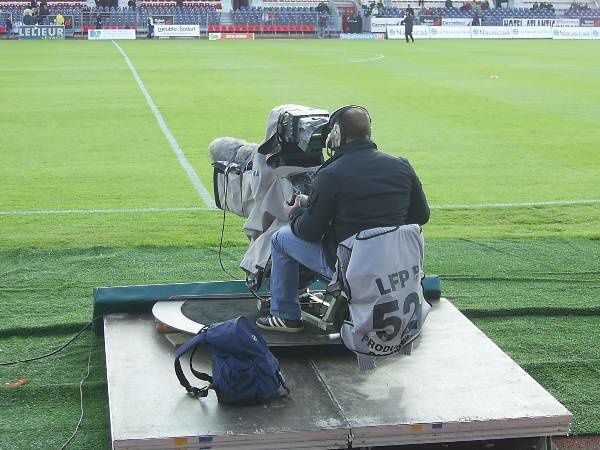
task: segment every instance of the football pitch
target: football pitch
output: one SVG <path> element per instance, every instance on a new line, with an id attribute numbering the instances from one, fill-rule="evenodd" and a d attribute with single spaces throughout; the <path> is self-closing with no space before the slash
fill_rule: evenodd
<path id="1" fill-rule="evenodd" d="M 600 179 L 600 44 L 595 41 L 418 41 L 412 46 L 400 41 L 297 40 L 232 42 L 144 41 L 25 41 L 0 43 L 0 362 L 36 356 L 60 346 L 91 319 L 91 293 L 94 286 L 228 279 L 218 262 L 223 214 L 212 207 L 212 170 L 206 146 L 218 136 L 235 136 L 254 143 L 263 140 L 268 112 L 278 104 L 293 103 L 332 110 L 349 103 L 365 106 L 373 116 L 373 139 L 383 151 L 407 157 L 419 174 L 433 212 L 425 229 L 426 248 L 425 271 L 442 277 L 445 295 L 517 362 L 574 413 L 574 434 L 600 434 Z M 79 383 L 86 373 L 91 348 L 90 374 L 83 387 L 85 418 L 70 448 L 108 448 L 109 436 L 102 342 L 86 335 L 58 355 L 30 363 L 0 367 L 0 449 L 61 448 L 79 420 Z M 241 219 L 229 213 L 225 222 L 222 259 L 229 272 L 235 271 L 247 244 Z M 5 387 L 22 376 L 27 382 L 19 388 Z"/>

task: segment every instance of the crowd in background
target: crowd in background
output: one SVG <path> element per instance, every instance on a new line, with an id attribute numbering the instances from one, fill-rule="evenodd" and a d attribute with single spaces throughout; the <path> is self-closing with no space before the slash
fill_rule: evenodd
<path id="1" fill-rule="evenodd" d="M 43 25 L 48 24 L 48 20 L 49 10 L 46 0 L 42 0 L 38 5 L 37 0 L 31 0 L 30 4 L 23 12 L 23 23 L 26 25 L 34 25 L 38 24 Z"/>
<path id="2" fill-rule="evenodd" d="M 569 11 L 572 12 L 579 12 L 588 11 L 591 9 L 590 8 L 588 4 L 584 4 L 573 2 L 570 6 Z"/>
<path id="3" fill-rule="evenodd" d="M 546 2 L 535 2 L 532 7 L 531 9 L 534 10 L 543 10 L 550 11 L 554 12 L 554 6 L 552 3 Z"/>
<path id="4" fill-rule="evenodd" d="M 488 10 L 490 9 L 490 5 L 488 0 L 483 0 L 485 1 L 467 1 L 458 9 L 465 11 L 474 11 L 476 12 Z"/>

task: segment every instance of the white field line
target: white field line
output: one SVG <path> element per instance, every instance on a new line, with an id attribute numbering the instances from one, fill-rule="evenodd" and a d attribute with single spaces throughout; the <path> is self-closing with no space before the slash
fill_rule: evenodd
<path id="1" fill-rule="evenodd" d="M 564 206 L 582 204 L 591 204 L 600 203 L 600 199 L 590 199 L 588 200 L 575 200 L 553 201 L 510 203 L 499 203 L 479 204 L 447 205 L 433 205 L 429 207 L 432 209 L 471 209 L 494 208 L 528 207 L 535 206 Z"/>
<path id="2" fill-rule="evenodd" d="M 187 174 L 198 193 L 209 209 L 216 209 L 215 203 L 212 197 L 205 187 L 189 162 L 186 156 L 168 127 L 162 115 L 144 85 L 134 66 L 125 52 L 115 41 L 112 41 L 124 58 L 158 123 L 164 135 L 168 141 L 180 164 Z"/>
<path id="3" fill-rule="evenodd" d="M 40 215 L 63 214 L 79 214 L 83 215 L 90 214 L 103 214 L 124 213 L 128 213 L 175 212 L 186 212 L 209 211 L 216 210 L 213 208 L 188 207 L 186 208 L 141 208 L 119 209 L 81 209 L 59 210 L 34 210 L 0 211 L 0 215 L 11 216 Z"/>
<path id="4" fill-rule="evenodd" d="M 82 209 L 60 210 L 28 210 L 0 211 L 0 216 L 48 215 L 51 214 L 102 214 L 121 213 L 186 212 L 213 211 L 215 208 L 186 207 L 179 208 L 141 208 L 119 209 Z M 552 201 L 540 202 L 508 203 L 479 204 L 463 205 L 431 205 L 430 209 L 472 209 L 495 208 L 527 207 L 534 206 L 565 206 L 583 204 L 595 204 L 600 203 L 600 199 L 591 199 L 589 200 Z"/>
<path id="5" fill-rule="evenodd" d="M 358 64 L 378 61 L 384 59 L 386 55 L 380 54 L 375 54 L 374 56 L 358 59 L 353 59 L 337 62 L 324 62 L 305 64 L 286 64 L 284 67 L 288 69 L 293 68 L 309 68 L 327 66 L 339 66 L 347 64 Z M 224 65 L 211 67 L 212 70 L 230 71 L 233 70 L 243 70 L 247 71 L 252 70 L 268 70 L 277 69 L 281 67 L 280 65 L 274 65 L 260 64 L 258 65 L 246 65 L 242 66 L 238 65 Z"/>

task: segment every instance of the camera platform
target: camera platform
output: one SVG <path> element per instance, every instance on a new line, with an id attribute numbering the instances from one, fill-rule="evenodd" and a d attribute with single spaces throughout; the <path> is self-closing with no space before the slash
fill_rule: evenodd
<path id="1" fill-rule="evenodd" d="M 367 372 L 358 370 L 355 356 L 340 345 L 296 348 L 284 346 L 273 349 L 291 391 L 290 395 L 262 405 L 242 407 L 219 404 L 214 394 L 200 400 L 189 396 L 179 384 L 173 370 L 175 349 L 156 329 L 151 307 L 161 296 L 165 305 L 170 297 L 181 295 L 229 296 L 238 289 L 243 294 L 242 283 L 227 282 L 99 288 L 94 291 L 96 314 L 104 337 L 112 449 L 119 449 L 279 449 L 322 449 L 395 445 L 429 444 L 427 448 L 441 448 L 440 443 L 510 439 L 513 444 L 501 448 L 550 450 L 550 436 L 567 434 L 571 420 L 570 412 L 504 353 L 445 298 L 434 302 L 426 324 L 411 356 L 399 355 L 378 360 L 377 369 Z M 210 373 L 210 354 L 201 346 L 194 356 L 194 367 Z M 222 299 L 218 302 L 204 301 L 205 305 L 236 305 Z M 243 298 L 249 309 L 257 311 L 252 298 Z M 186 356 L 182 366 L 190 377 Z"/>

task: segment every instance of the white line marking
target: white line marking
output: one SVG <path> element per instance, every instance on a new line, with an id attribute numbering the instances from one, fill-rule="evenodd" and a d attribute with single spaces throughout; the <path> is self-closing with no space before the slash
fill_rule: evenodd
<path id="1" fill-rule="evenodd" d="M 0 211 L 0 215 L 11 216 L 36 215 L 61 214 L 99 214 L 122 213 L 177 212 L 185 212 L 214 211 L 214 208 L 185 207 L 179 208 L 141 208 L 119 209 L 93 209 L 81 210 L 77 209 L 65 210 L 28 210 Z M 537 202 L 513 203 L 478 204 L 464 205 L 431 205 L 430 209 L 471 209 L 494 208 L 517 207 L 542 206 L 565 206 L 583 204 L 593 204 L 600 203 L 600 199 L 591 199 L 589 200 L 555 201 Z"/>
<path id="2" fill-rule="evenodd" d="M 0 211 L 0 215 L 12 216 L 29 215 L 39 215 L 62 214 L 100 214 L 123 213 L 137 213 L 160 212 L 186 212 L 209 211 L 214 211 L 214 208 L 187 207 L 189 208 L 142 208 L 120 209 L 92 209 L 50 210 L 34 210 Z"/>
<path id="3" fill-rule="evenodd" d="M 381 54 L 376 54 L 374 57 L 362 59 L 352 60 L 351 60 L 347 63 L 359 63 L 376 61 L 381 59 L 385 58 L 385 55 Z"/>
<path id="4" fill-rule="evenodd" d="M 375 56 L 359 59 L 355 59 L 338 62 L 327 62 L 304 64 L 285 64 L 284 66 L 280 65 L 268 65 L 264 64 L 252 66 L 247 65 L 245 66 L 238 66 L 234 65 L 228 66 L 217 66 L 211 67 L 211 70 L 253 70 L 269 70 L 281 68 L 283 67 L 287 69 L 294 68 L 319 67 L 324 66 L 338 66 L 346 64 L 357 64 L 377 61 L 385 58 L 385 55 L 381 54 L 375 54 Z"/>
<path id="5" fill-rule="evenodd" d="M 473 209 L 492 208 L 515 207 L 545 206 L 564 206 L 582 204 L 591 204 L 600 203 L 600 199 L 590 199 L 588 200 L 575 200 L 553 201 L 533 202 L 511 203 L 501 203 L 479 204 L 474 204 L 470 205 L 466 204 L 460 205 L 435 205 L 429 207 L 432 209 Z"/>
<path id="6" fill-rule="evenodd" d="M 112 41 L 124 58 L 132 73 L 149 106 L 153 113 L 162 131 L 169 143 L 178 160 L 190 179 L 196 190 L 207 206 L 212 209 L 216 209 L 215 203 L 212 197 L 205 187 L 189 162 L 183 151 L 168 127 L 162 115 L 144 85 L 134 66 L 125 52 L 115 41 Z"/>

